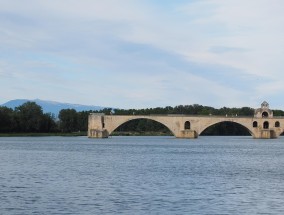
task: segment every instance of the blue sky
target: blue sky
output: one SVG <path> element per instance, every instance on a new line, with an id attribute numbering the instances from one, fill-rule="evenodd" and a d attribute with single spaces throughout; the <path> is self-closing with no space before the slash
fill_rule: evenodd
<path id="1" fill-rule="evenodd" d="M 166 0 L 80 0 L 52 0 L 48 1 L 34 0 L 14 0 L 8 1 L 0 0 L 0 87 L 1 93 L 0 104 L 13 99 L 39 99 L 63 102 L 124 108 L 140 108 L 164 106 L 173 106 L 183 104 L 198 104 L 216 107 L 258 107 L 264 99 L 270 103 L 271 108 L 284 109 L 284 27 L 284 0 L 178 0 L 174 1 Z"/>

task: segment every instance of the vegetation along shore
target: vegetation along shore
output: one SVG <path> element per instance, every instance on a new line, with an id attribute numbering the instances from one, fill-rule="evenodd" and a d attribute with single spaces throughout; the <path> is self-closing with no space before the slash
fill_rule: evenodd
<path id="1" fill-rule="evenodd" d="M 231 108 L 225 107 L 218 109 L 212 107 L 195 104 L 193 105 L 181 105 L 173 107 L 169 106 L 163 107 L 140 109 L 114 109 L 108 108 L 98 111 L 91 110 L 78 112 L 74 109 L 62 109 L 57 117 L 50 113 L 44 113 L 41 106 L 40 106 L 34 102 L 27 102 L 13 109 L 2 106 L 0 108 L 0 136 L 73 136 L 86 136 L 88 127 L 88 117 L 90 113 L 99 112 L 107 115 L 111 114 L 116 115 L 130 115 L 173 114 L 198 115 L 214 115 L 219 116 L 223 115 L 236 116 L 253 116 L 254 112 L 254 109 L 249 107 L 235 108 Z M 130 121 L 118 127 L 113 134 L 113 136 L 124 135 L 128 136 L 139 135 L 157 136 L 158 135 L 171 135 L 171 133 L 166 127 L 159 123 L 151 120 L 143 119 Z M 228 122 L 224 122 L 210 127 L 203 132 L 203 135 L 249 135 L 247 130 L 238 124 Z M 284 111 L 280 110 L 274 110 L 274 116 L 284 116 Z"/>

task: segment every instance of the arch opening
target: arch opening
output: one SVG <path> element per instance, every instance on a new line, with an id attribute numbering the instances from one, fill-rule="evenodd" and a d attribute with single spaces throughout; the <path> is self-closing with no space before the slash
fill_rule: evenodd
<path id="1" fill-rule="evenodd" d="M 263 124 L 263 128 L 265 129 L 269 129 L 269 122 L 267 121 L 266 120 Z"/>
<path id="2" fill-rule="evenodd" d="M 200 135 L 203 136 L 251 136 L 251 133 L 248 128 L 238 123 L 234 122 L 224 121 L 225 122 L 220 122 L 212 125 L 208 127 L 203 131 L 202 131 Z"/>
<path id="3" fill-rule="evenodd" d="M 269 116 L 268 112 L 264 111 L 262 114 L 262 118 L 267 118 Z"/>
<path id="4" fill-rule="evenodd" d="M 275 122 L 275 127 L 278 128 L 280 127 L 280 122 L 278 121 Z"/>
<path id="5" fill-rule="evenodd" d="M 256 121 L 253 122 L 253 126 L 254 128 L 258 127 L 258 122 Z"/>
<path id="6" fill-rule="evenodd" d="M 151 119 L 147 119 L 140 118 L 136 119 L 133 119 L 126 122 L 125 122 L 117 127 L 111 134 L 113 136 L 164 136 L 173 136 L 173 134 L 168 127 L 161 123 Z"/>
<path id="7" fill-rule="evenodd" d="M 190 130 L 191 128 L 191 123 L 188 121 L 187 120 L 184 124 L 184 129 L 186 130 Z"/>

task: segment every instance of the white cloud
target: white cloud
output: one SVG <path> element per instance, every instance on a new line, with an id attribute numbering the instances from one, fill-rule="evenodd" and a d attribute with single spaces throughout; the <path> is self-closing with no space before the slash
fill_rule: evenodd
<path id="1" fill-rule="evenodd" d="M 139 107 L 196 103 L 219 106 L 235 106 L 255 104 L 255 98 L 269 100 L 270 96 L 281 95 L 279 91 L 283 90 L 283 66 L 282 62 L 284 46 L 283 15 L 284 3 L 280 0 L 252 0 L 248 1 L 218 0 L 193 1 L 192 3 L 171 3 L 169 7 L 149 1 L 127 0 L 118 1 L 114 0 L 95 1 L 91 0 L 41 1 L 32 0 L 24 1 L 0 1 L 0 50 L 1 54 L 0 73 L 3 82 L 14 82 L 11 87 L 18 85 L 27 90 L 19 90 L 15 87 L 11 91 L 10 99 L 24 97 L 23 93 L 40 98 L 46 94 L 48 99 L 91 104 L 94 99 L 96 105 Z M 35 91 L 30 83 L 35 83 L 39 90 Z M 265 86 L 265 94 L 260 90 Z M 54 94 L 58 98 L 51 98 Z"/>
<path id="2" fill-rule="evenodd" d="M 194 22 L 197 24 L 207 26 L 212 28 L 222 26 L 221 35 L 214 36 L 206 34 L 207 40 L 200 40 L 201 44 L 197 55 L 189 51 L 187 54 L 191 59 L 200 60 L 203 62 L 214 62 L 220 64 L 230 65 L 234 67 L 242 69 L 246 73 L 263 76 L 282 75 L 281 69 L 284 67 L 278 64 L 281 60 L 284 46 L 284 32 L 282 27 L 284 19 L 283 12 L 284 6 L 284 2 L 279 0 L 270 1 L 264 0 L 259 1 L 253 0 L 249 1 L 215 0 L 209 1 L 199 1 L 189 5 L 184 11 L 189 14 L 193 11 L 195 11 L 203 5 L 211 4 L 215 5 L 213 13 L 208 17 L 202 17 Z M 208 52 L 212 46 L 234 47 L 245 50 L 245 52 L 238 52 L 218 54 Z"/>

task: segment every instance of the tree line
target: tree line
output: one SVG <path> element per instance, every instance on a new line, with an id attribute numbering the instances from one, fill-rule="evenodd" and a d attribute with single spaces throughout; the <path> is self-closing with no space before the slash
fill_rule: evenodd
<path id="1" fill-rule="evenodd" d="M 34 102 L 27 102 L 13 109 L 6 107 L 0 107 L 0 132 L 3 133 L 57 133 L 59 132 L 64 133 L 68 133 L 82 131 L 87 131 L 88 121 L 88 115 L 93 111 L 86 111 L 78 112 L 73 109 L 65 109 L 61 110 L 57 119 L 54 114 L 48 113 L 43 113 L 42 107 L 38 105 Z"/>
<path id="2" fill-rule="evenodd" d="M 217 109 L 212 107 L 195 104 L 193 105 L 181 105 L 173 107 L 169 106 L 165 107 L 161 107 L 141 109 L 116 109 L 108 108 L 98 111 L 82 111 L 78 112 L 74 109 L 62 109 L 57 117 L 50 113 L 43 113 L 42 107 L 33 102 L 27 102 L 13 109 L 4 106 L 0 107 L 0 133 L 61 133 L 86 132 L 88 128 L 88 117 L 90 113 L 103 113 L 107 115 L 149 115 L 162 114 L 166 115 L 170 114 L 201 115 L 214 115 L 218 116 L 222 115 L 233 116 L 254 116 L 254 109 L 249 107 L 235 108 L 230 108 L 224 107 Z M 127 131 L 140 133 L 149 131 L 168 134 L 169 132 L 166 127 L 159 123 L 151 120 L 143 119 L 139 120 L 134 120 L 124 124 L 117 128 L 115 132 L 127 132 Z M 222 123 L 209 128 L 210 129 L 204 132 L 208 135 L 213 134 L 226 135 L 227 133 L 234 134 L 245 134 L 245 129 L 236 124 L 226 123 Z M 284 116 L 284 111 L 280 110 L 274 110 L 274 116 Z"/>

